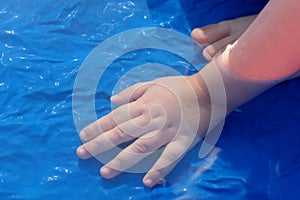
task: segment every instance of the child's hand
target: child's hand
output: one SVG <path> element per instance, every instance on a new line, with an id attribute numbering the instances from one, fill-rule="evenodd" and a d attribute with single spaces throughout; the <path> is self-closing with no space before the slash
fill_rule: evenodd
<path id="1" fill-rule="evenodd" d="M 126 89 L 119 94 L 111 98 L 112 103 L 119 105 L 115 110 L 83 129 L 80 134 L 81 139 L 86 143 L 78 148 L 77 153 L 81 158 L 85 159 L 107 151 L 124 142 L 134 141 L 124 149 L 114 158 L 101 168 L 100 172 L 103 177 L 108 178 L 112 178 L 124 171 L 133 166 L 144 158 L 165 146 L 165 148 L 159 158 L 152 163 L 147 163 L 149 172 L 145 176 L 143 180 L 145 185 L 151 187 L 168 174 L 187 151 L 200 140 L 207 128 L 210 115 L 210 100 L 206 92 L 199 87 L 199 83 L 196 76 L 179 77 L 172 77 L 160 78 L 150 82 L 136 84 Z"/>

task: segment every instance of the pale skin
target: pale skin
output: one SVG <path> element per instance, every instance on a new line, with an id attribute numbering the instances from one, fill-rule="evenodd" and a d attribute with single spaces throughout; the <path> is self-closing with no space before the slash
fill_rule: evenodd
<path id="1" fill-rule="evenodd" d="M 212 24 L 201 28 L 197 28 L 192 31 L 191 35 L 194 40 L 198 43 L 204 46 L 203 54 L 205 58 L 209 61 L 219 52 L 225 49 L 228 44 L 233 44 L 245 31 L 249 26 L 255 19 L 258 15 L 250 15 L 252 16 L 241 17 L 236 19 L 230 20 L 222 21 L 216 24 Z"/>
<path id="2" fill-rule="evenodd" d="M 227 102 L 226 106 L 228 114 L 235 108 L 248 101 L 267 89 L 291 77 L 299 71 L 300 61 L 300 27 L 298 23 L 300 19 L 300 2 L 296 0 L 271 0 L 259 15 L 228 21 L 194 30 L 192 36 L 197 42 L 208 45 L 205 50 L 206 58 L 214 59 L 198 73 L 193 76 L 160 78 L 151 82 L 137 84 L 126 89 L 110 99 L 114 104 L 121 105 L 118 108 L 82 130 L 81 137 L 85 143 L 77 149 L 77 153 L 80 158 L 86 159 L 92 156 L 106 151 L 113 147 L 106 141 L 110 141 L 115 145 L 136 139 L 133 143 L 100 169 L 101 175 L 105 178 L 112 178 L 116 176 L 138 162 L 141 157 L 145 156 L 159 148 L 165 146 L 164 151 L 142 180 L 147 187 L 152 187 L 168 174 L 189 149 L 205 136 L 209 121 L 212 107 L 219 108 L 225 106 L 217 103 L 213 105 L 204 80 L 209 84 L 214 84 L 216 75 L 222 75 L 226 92 Z M 201 120 L 196 124 L 191 122 L 199 116 Z M 189 130 L 196 126 L 197 131 L 191 134 Z M 145 153 L 140 157 L 136 158 L 134 153 Z M 225 51 L 219 55 L 214 57 L 221 50 Z M 261 67 L 258 75 L 256 67 Z M 192 100 L 196 96 L 197 104 Z M 233 46 L 226 46 L 232 42 Z"/>

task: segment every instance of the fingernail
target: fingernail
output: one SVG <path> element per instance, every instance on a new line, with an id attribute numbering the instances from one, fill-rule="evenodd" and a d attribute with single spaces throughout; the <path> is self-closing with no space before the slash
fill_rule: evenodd
<path id="1" fill-rule="evenodd" d="M 211 57 L 208 52 L 204 49 L 203 51 L 203 55 L 206 60 L 210 61 L 211 59 Z"/>
<path id="2" fill-rule="evenodd" d="M 79 157 L 84 159 L 89 157 L 89 154 L 87 150 L 83 147 L 79 147 L 77 150 L 77 154 Z"/>
<path id="3" fill-rule="evenodd" d="M 200 37 L 204 37 L 204 31 L 202 29 L 198 28 L 197 31 L 198 36 Z"/>
<path id="4" fill-rule="evenodd" d="M 86 142 L 87 140 L 87 134 L 82 130 L 79 135 L 82 142 Z"/>
<path id="5" fill-rule="evenodd" d="M 116 98 L 116 95 L 114 95 L 109 98 L 112 100 Z"/>
<path id="6" fill-rule="evenodd" d="M 197 30 L 196 28 L 196 33 L 194 34 L 194 38 L 200 43 L 203 45 L 206 43 L 203 43 L 203 39 L 205 38 L 205 33 L 202 29 L 198 28 Z"/>
<path id="7" fill-rule="evenodd" d="M 144 182 L 145 185 L 149 187 L 152 187 L 153 185 L 153 180 L 149 179 L 146 179 Z"/>
<path id="8" fill-rule="evenodd" d="M 101 175 L 105 177 L 108 177 L 110 175 L 111 171 L 108 167 L 102 167 L 101 170 Z"/>
<path id="9" fill-rule="evenodd" d="M 113 102 L 117 100 L 118 96 L 117 94 L 112 96 L 111 96 L 110 100 Z"/>

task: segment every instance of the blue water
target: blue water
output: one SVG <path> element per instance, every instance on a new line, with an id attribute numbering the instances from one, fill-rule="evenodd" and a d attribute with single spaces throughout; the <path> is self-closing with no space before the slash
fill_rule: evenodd
<path id="1" fill-rule="evenodd" d="M 299 187 L 300 175 L 300 128 L 299 124 L 300 114 L 300 78 L 279 85 L 238 109 L 229 116 L 217 146 L 207 159 L 199 160 L 197 156 L 199 145 L 192 149 L 167 178 L 165 184 L 151 189 L 145 188 L 141 182 L 143 174 L 133 174 L 125 173 L 111 180 L 102 179 L 98 173 L 101 163 L 93 159 L 83 161 L 77 158 L 75 150 L 81 143 L 74 125 L 72 109 L 72 90 L 76 75 L 84 59 L 94 47 L 107 38 L 122 31 L 148 26 L 154 26 L 174 29 L 188 35 L 192 28 L 221 20 L 258 12 L 266 1 L 250 0 L 187 1 L 167 0 L 161 1 L 153 0 L 146 3 L 142 1 L 110 0 L 78 0 L 66 1 L 44 0 L 12 0 L 0 2 L 0 90 L 1 94 L 0 103 L 0 199 L 156 199 L 298 199 L 300 195 Z M 165 58 L 162 62 L 173 66 L 184 73 L 190 67 L 166 52 L 156 51 L 125 55 L 111 72 L 107 73 L 97 93 L 96 110 L 99 117 L 110 111 L 109 96 L 113 93 L 112 83 L 134 64 Z"/>

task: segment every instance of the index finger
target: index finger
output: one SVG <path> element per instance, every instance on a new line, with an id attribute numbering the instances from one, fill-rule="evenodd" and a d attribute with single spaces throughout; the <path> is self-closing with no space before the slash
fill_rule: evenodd
<path id="1" fill-rule="evenodd" d="M 94 122 L 84 128 L 80 133 L 80 137 L 83 142 L 87 142 L 95 138 L 99 135 L 114 128 L 124 122 L 134 118 L 140 115 L 141 113 L 140 109 L 137 105 L 136 107 L 136 102 L 131 102 L 133 103 L 125 104 L 117 108 L 110 113 L 106 115 Z"/>

